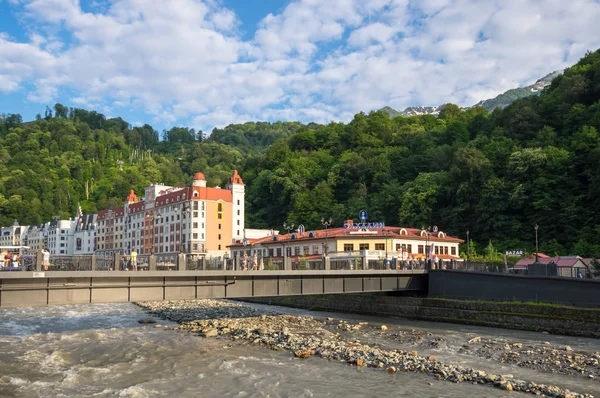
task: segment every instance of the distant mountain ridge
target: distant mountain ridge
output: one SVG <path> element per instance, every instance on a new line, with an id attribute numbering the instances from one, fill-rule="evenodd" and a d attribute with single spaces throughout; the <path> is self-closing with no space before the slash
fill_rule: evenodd
<path id="1" fill-rule="evenodd" d="M 554 78 L 564 72 L 560 70 L 548 74 L 529 86 L 511 89 L 493 98 L 480 101 L 472 106 L 481 106 L 491 112 L 496 108 L 503 108 L 509 105 L 515 100 L 539 94 L 545 87 L 549 86 Z M 406 117 L 411 116 L 428 114 L 437 116 L 445 104 L 437 106 L 414 106 L 408 107 L 402 111 L 395 110 L 387 105 L 379 110 L 388 113 L 393 118 L 398 116 L 402 116 Z M 468 109 L 468 107 L 462 109 Z"/>

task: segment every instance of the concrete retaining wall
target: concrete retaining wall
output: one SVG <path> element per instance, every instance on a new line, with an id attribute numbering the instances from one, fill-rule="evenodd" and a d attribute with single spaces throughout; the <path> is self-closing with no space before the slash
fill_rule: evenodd
<path id="1" fill-rule="evenodd" d="M 544 332 L 557 334 L 600 338 L 600 310 L 594 309 L 531 304 L 497 303 L 426 298 L 401 297 L 375 294 L 347 294 L 345 295 L 297 296 L 285 297 L 272 297 L 244 299 L 246 301 L 277 305 L 289 306 L 314 310 L 357 313 L 372 315 L 391 316 L 412 319 L 475 325 Z"/>
<path id="2" fill-rule="evenodd" d="M 490 300 L 531 302 L 541 302 L 592 307 L 600 307 L 600 281 L 574 278 L 521 276 L 503 274 L 448 271 L 432 271 L 429 275 L 429 297 L 436 297 L 473 300 Z"/>

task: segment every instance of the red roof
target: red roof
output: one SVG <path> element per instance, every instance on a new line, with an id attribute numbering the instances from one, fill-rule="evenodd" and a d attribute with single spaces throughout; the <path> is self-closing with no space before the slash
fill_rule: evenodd
<path id="1" fill-rule="evenodd" d="M 126 200 L 127 203 L 135 203 L 139 202 L 139 199 L 135 194 L 133 189 L 131 189 L 129 194 Z"/>
<path id="2" fill-rule="evenodd" d="M 549 256 L 542 257 L 540 252 L 538 255 L 538 259 L 540 264 L 548 264 L 553 262 L 559 267 L 573 267 L 578 261 L 582 261 L 587 267 L 588 263 L 583 258 L 576 256 L 567 256 L 547 257 Z M 535 258 L 528 258 L 519 260 L 515 265 L 514 268 L 519 269 L 526 269 L 528 265 L 535 263 Z"/>
<path id="3" fill-rule="evenodd" d="M 339 228 L 333 228 L 317 230 L 305 232 L 301 235 L 296 233 L 284 234 L 278 234 L 276 241 L 273 236 L 269 236 L 255 240 L 248 240 L 249 244 L 253 245 L 257 243 L 268 244 L 278 244 L 283 241 L 287 243 L 300 240 L 303 241 L 320 239 L 324 239 L 326 236 L 330 238 L 352 236 L 359 236 L 363 239 L 387 237 L 392 238 L 401 238 L 406 237 L 414 240 L 429 241 L 430 243 L 441 242 L 456 242 L 461 243 L 465 241 L 456 237 L 449 236 L 421 236 L 421 230 L 416 228 L 390 227 L 386 226 L 382 228 L 372 228 L 370 231 L 376 232 L 376 234 L 361 234 L 357 229 Z M 242 243 L 236 243 L 229 246 L 234 247 L 244 246 Z M 294 240 L 290 237 L 295 234 Z M 437 233 L 440 235 L 444 233 Z"/>
<path id="4" fill-rule="evenodd" d="M 243 180 L 242 180 L 240 175 L 239 175 L 237 170 L 234 170 L 233 173 L 234 174 L 230 177 L 229 182 L 231 184 L 243 184 Z"/>
<path id="5" fill-rule="evenodd" d="M 203 173 L 199 172 L 197 172 L 196 174 L 195 172 L 195 176 L 194 174 L 193 180 L 205 180 L 205 177 Z"/>

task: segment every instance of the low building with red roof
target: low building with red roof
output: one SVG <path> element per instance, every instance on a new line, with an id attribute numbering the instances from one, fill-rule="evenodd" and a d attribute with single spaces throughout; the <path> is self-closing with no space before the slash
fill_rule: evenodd
<path id="1" fill-rule="evenodd" d="M 256 257 L 263 266 L 268 262 L 277 262 L 280 268 L 284 257 L 293 263 L 300 261 L 309 262 L 314 259 L 316 263 L 326 257 L 333 261 L 359 256 L 369 263 L 385 264 L 387 259 L 390 264 L 423 263 L 426 259 L 427 253 L 431 252 L 431 260 L 441 268 L 453 262 L 463 261 L 459 256 L 459 245 L 464 241 L 440 231 L 433 232 L 414 228 L 396 227 L 385 226 L 379 223 L 357 224 L 349 220 L 341 227 L 304 231 L 300 228 L 293 233 L 283 234 L 273 233 L 258 239 L 247 239 L 236 242 L 229 246 L 230 256 L 235 264 L 239 265 L 246 259 Z"/>

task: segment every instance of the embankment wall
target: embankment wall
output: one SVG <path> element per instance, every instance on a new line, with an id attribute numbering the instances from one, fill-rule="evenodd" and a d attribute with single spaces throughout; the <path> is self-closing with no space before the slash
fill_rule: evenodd
<path id="1" fill-rule="evenodd" d="M 554 277 L 542 277 L 522 276 L 493 273 L 482 273 L 438 270 L 429 273 L 428 292 L 428 297 L 439 297 L 451 299 L 483 300 L 490 301 L 498 300 L 503 301 L 540 302 L 589 307 L 600 307 L 600 280 Z"/>
<path id="2" fill-rule="evenodd" d="M 456 323 L 534 331 L 566 335 L 600 338 L 600 310 L 596 309 L 537 304 L 470 301 L 430 298 L 403 297 L 379 294 L 345 294 L 335 295 L 273 297 L 243 299 L 245 301 L 275 305 L 281 305 L 314 310 L 343 312 L 396 317 L 421 320 Z"/>

